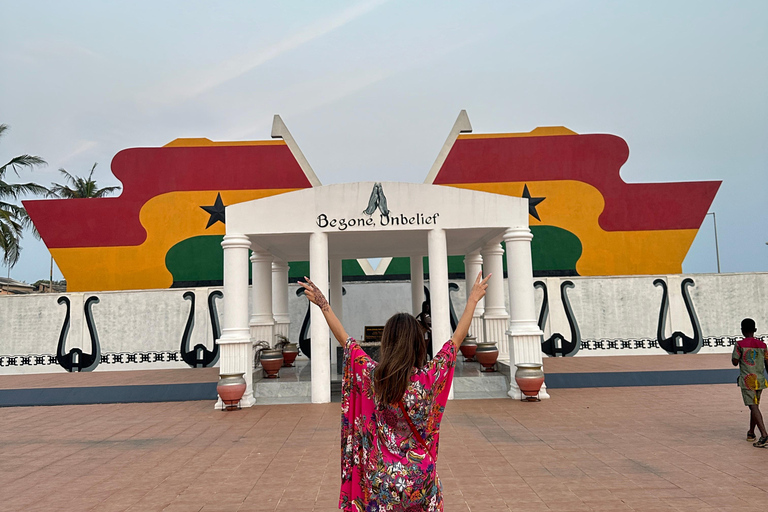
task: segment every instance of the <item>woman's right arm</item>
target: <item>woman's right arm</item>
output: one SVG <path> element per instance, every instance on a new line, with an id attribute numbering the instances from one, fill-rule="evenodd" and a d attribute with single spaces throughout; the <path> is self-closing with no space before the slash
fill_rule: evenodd
<path id="1" fill-rule="evenodd" d="M 482 273 L 479 273 L 467 299 L 467 303 L 464 311 L 453 334 L 452 341 L 457 348 L 460 346 L 467 334 L 478 302 L 485 296 L 488 285 L 487 283 L 492 274 L 488 274 L 485 278 L 481 280 Z"/>
<path id="2" fill-rule="evenodd" d="M 309 300 L 320 308 L 330 329 L 334 336 L 342 347 L 346 347 L 346 343 L 348 336 L 343 326 L 333 311 L 330 305 L 323 294 L 310 279 L 305 276 L 306 283 L 300 281 L 297 283 L 305 289 L 305 294 Z"/>

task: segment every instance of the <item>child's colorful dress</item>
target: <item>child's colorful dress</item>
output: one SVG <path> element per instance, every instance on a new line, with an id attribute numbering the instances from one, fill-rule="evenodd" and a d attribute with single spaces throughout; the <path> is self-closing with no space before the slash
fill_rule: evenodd
<path id="1" fill-rule="evenodd" d="M 423 367 L 415 370 L 402 401 L 410 419 L 428 447 L 426 451 L 415 438 L 408 423 L 397 404 L 378 407 L 375 402 L 372 377 L 377 364 L 350 338 L 344 351 L 341 442 L 342 450 L 342 478 L 339 507 L 346 511 L 364 512 L 393 511 L 443 511 L 441 486 L 435 466 L 438 449 L 440 423 L 453 377 L 456 354 L 455 345 L 449 340 L 435 357 Z"/>
<path id="2" fill-rule="evenodd" d="M 762 390 L 768 387 L 768 383 L 764 375 L 768 353 L 766 349 L 766 344 L 760 339 L 750 337 L 738 341 L 734 347 L 732 358 L 739 361 L 740 375 L 738 381 L 741 388 L 743 400 L 745 405 L 759 405 Z"/>

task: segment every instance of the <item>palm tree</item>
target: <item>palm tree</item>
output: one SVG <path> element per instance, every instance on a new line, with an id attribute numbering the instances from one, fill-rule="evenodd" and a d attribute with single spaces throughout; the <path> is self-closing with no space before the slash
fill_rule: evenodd
<path id="1" fill-rule="evenodd" d="M 21 249 L 20 242 L 24 228 L 31 227 L 35 236 L 39 237 L 25 209 L 8 201 L 9 199 L 14 201 L 27 194 L 36 194 L 47 195 L 49 191 L 43 186 L 33 183 L 12 184 L 4 181 L 6 172 L 11 168 L 18 177 L 20 168 L 27 168 L 31 169 L 39 165 L 46 165 L 45 161 L 39 157 L 26 154 L 13 158 L 0 168 L 0 250 L 2 254 L 2 262 L 10 269 L 17 263 Z M 9 128 L 6 124 L 0 124 L 0 137 Z"/>
<path id="2" fill-rule="evenodd" d="M 92 177 L 98 163 L 94 163 L 87 178 L 78 177 L 71 174 L 63 168 L 59 168 L 59 172 L 65 177 L 65 183 L 73 185 L 53 183 L 50 190 L 50 195 L 56 197 L 69 199 L 82 198 L 100 198 L 120 190 L 121 186 L 98 188 L 96 181 Z"/>

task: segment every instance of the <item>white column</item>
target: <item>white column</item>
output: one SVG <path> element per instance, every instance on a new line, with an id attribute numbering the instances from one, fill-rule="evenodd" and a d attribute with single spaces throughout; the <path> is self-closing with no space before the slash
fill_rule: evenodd
<path id="1" fill-rule="evenodd" d="M 442 228 L 436 228 L 429 231 L 428 236 L 428 251 L 432 332 L 432 351 L 433 355 L 437 354 L 445 342 L 451 338 L 452 334 L 450 322 L 450 317 L 448 269 L 446 234 Z M 448 398 L 453 400 L 453 383 L 449 392 Z"/>
<path id="2" fill-rule="evenodd" d="M 290 325 L 290 321 L 288 301 L 288 277 L 289 265 L 284 261 L 280 259 L 274 258 L 272 264 L 272 302 L 273 314 L 275 322 L 275 334 L 280 334 L 289 338 Z"/>
<path id="3" fill-rule="evenodd" d="M 489 281 L 485 299 L 484 321 L 485 327 L 485 340 L 496 343 L 499 351 L 499 359 L 505 360 L 509 359 L 509 350 L 506 332 L 509 318 L 505 304 L 504 280 L 503 275 L 503 256 L 504 252 L 498 239 L 486 245 L 482 250 L 482 260 L 484 277 L 490 273 L 492 276 Z"/>
<path id="4" fill-rule="evenodd" d="M 424 291 L 424 278 L 423 255 L 411 255 L 410 260 L 411 292 L 412 308 L 413 315 L 415 316 L 421 313 L 422 304 L 425 300 Z"/>
<path id="5" fill-rule="evenodd" d="M 249 407 L 254 404 L 252 374 L 252 341 L 249 328 L 248 295 L 248 252 L 251 244 L 247 236 L 236 234 L 226 234 L 222 243 L 224 255 L 224 310 L 222 335 L 218 342 L 220 346 L 220 374 L 243 373 L 247 386 L 246 392 L 240 402 L 241 407 Z M 222 409 L 224 405 L 219 398 L 215 408 Z"/>
<path id="6" fill-rule="evenodd" d="M 520 363 L 542 363 L 541 340 L 542 333 L 537 324 L 534 294 L 531 249 L 531 241 L 533 236 L 527 226 L 510 228 L 504 235 L 506 251 L 510 300 L 510 319 L 508 335 L 510 347 L 510 359 L 511 371 L 515 370 L 514 365 Z M 513 398 L 520 399 L 522 394 L 512 378 L 508 394 Z M 549 398 L 544 384 L 539 395 L 540 398 Z"/>
<path id="7" fill-rule="evenodd" d="M 311 398 L 313 403 L 329 403 L 331 398 L 330 387 L 330 362 L 329 329 L 322 312 L 318 307 L 311 306 L 311 366 Z M 321 291 L 328 297 L 328 239 L 326 233 L 319 232 L 310 234 L 309 250 L 310 254 L 310 278 Z"/>
<path id="8" fill-rule="evenodd" d="M 343 325 L 343 302 L 342 271 L 342 262 L 341 258 L 334 258 L 330 260 L 329 270 L 330 272 L 330 303 L 336 316 Z M 330 344 L 331 354 L 331 364 L 337 364 L 337 355 L 336 346 L 338 345 L 331 340 Z"/>
<path id="9" fill-rule="evenodd" d="M 471 290 L 477 277 L 482 271 L 483 259 L 479 250 L 465 256 L 464 260 L 465 270 L 465 284 L 467 298 Z M 475 309 L 469 333 L 476 337 L 478 342 L 482 342 L 485 340 L 484 331 L 484 325 L 483 316 L 485 308 L 485 299 L 483 298 L 478 303 Z"/>
<path id="10" fill-rule="evenodd" d="M 449 290 L 446 237 L 445 231 L 439 227 L 429 231 L 428 239 L 429 274 L 432 327 L 432 346 L 433 354 L 437 354 L 445 342 L 450 339 L 451 335 L 449 300 Z"/>
<path id="11" fill-rule="evenodd" d="M 272 309 L 272 264 L 273 258 L 270 253 L 253 244 L 250 260 L 252 267 L 252 310 L 249 323 L 251 336 L 255 342 L 260 341 L 267 341 L 272 347 L 275 343 L 274 332 L 274 319 Z"/>

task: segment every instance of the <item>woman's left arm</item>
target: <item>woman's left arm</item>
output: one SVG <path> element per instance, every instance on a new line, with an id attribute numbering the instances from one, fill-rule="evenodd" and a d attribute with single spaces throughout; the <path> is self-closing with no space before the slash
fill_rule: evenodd
<path id="1" fill-rule="evenodd" d="M 348 336 L 346 331 L 340 321 L 336 316 L 327 300 L 323 294 L 310 279 L 305 276 L 306 283 L 300 281 L 297 283 L 305 289 L 305 294 L 309 300 L 320 308 L 330 329 L 334 336 L 342 347 L 346 347 L 346 343 Z"/>
<path id="2" fill-rule="evenodd" d="M 491 276 L 490 274 L 481 280 L 482 273 L 479 273 L 473 286 L 467 297 L 467 303 L 464 311 L 453 334 L 452 341 L 457 348 L 459 347 L 467 335 L 474 313 L 477 303 L 484 297 L 488 285 L 487 283 Z"/>

